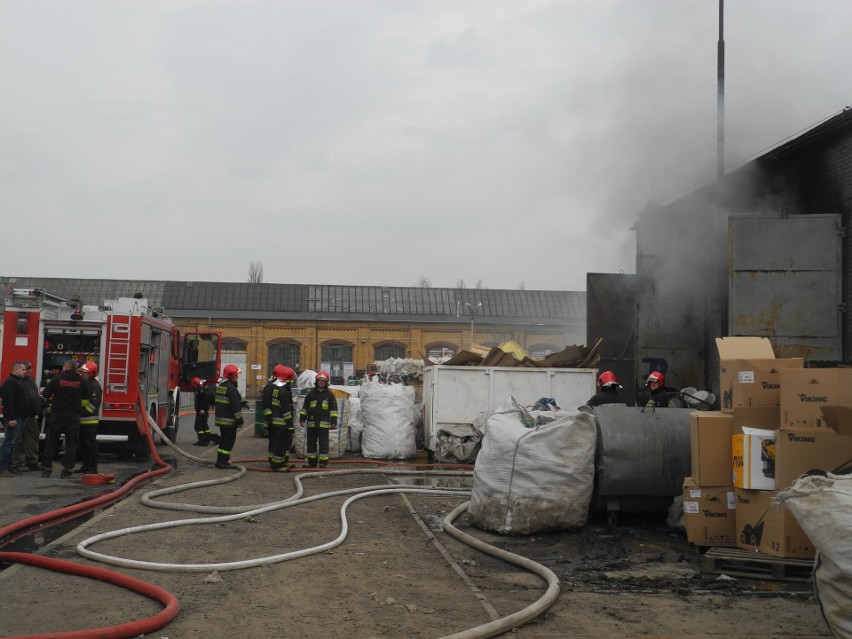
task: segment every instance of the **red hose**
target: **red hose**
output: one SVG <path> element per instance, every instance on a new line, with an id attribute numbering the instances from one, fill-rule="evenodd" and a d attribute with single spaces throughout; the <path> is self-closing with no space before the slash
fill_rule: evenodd
<path id="1" fill-rule="evenodd" d="M 144 620 L 123 623 L 119 625 L 74 631 L 29 635 L 18 635 L 6 639 L 125 639 L 138 636 L 161 628 L 170 622 L 179 612 L 180 606 L 176 597 L 162 588 L 126 575 L 108 570 L 74 563 L 58 559 L 24 553 L 0 552 L 0 562 L 21 563 L 62 573 L 76 575 L 109 583 L 137 593 L 159 602 L 165 606 L 161 612 Z"/>
<path id="2" fill-rule="evenodd" d="M 53 511 L 31 517 L 0 527 L 0 548 L 21 536 L 21 532 L 47 522 L 59 523 L 70 518 L 96 509 L 105 504 L 110 504 L 122 498 L 139 484 L 168 473 L 172 470 L 171 466 L 162 460 L 156 448 L 150 428 L 146 420 L 144 428 L 152 455 L 159 468 L 154 469 L 133 478 L 116 489 L 93 499 L 85 501 Z M 146 414 L 142 410 L 141 419 L 147 419 Z M 141 416 L 137 411 L 137 422 Z"/>
<path id="3" fill-rule="evenodd" d="M 10 637 L 6 639 L 126 639 L 159 629 L 167 624 L 178 614 L 180 606 L 176 597 L 167 591 L 152 584 L 110 570 L 81 565 L 62 560 L 24 553 L 0 552 L 0 562 L 22 563 L 59 572 L 78 575 L 114 584 L 158 601 L 166 608 L 156 615 L 140 621 L 124 623 L 114 626 L 65 632 Z M 159 456 L 144 408 L 144 402 L 140 392 L 138 399 L 141 412 L 137 411 L 137 420 L 145 432 L 152 455 L 159 468 L 154 469 L 133 478 L 116 489 L 93 499 L 21 520 L 0 528 L 0 547 L 9 543 L 29 530 L 41 524 L 47 527 L 116 501 L 125 496 L 138 485 L 171 471 L 172 467 Z"/>

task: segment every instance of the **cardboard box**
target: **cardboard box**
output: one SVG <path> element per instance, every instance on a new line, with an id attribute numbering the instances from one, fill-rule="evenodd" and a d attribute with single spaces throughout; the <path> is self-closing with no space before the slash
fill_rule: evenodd
<path id="1" fill-rule="evenodd" d="M 824 419 L 828 426 L 841 435 L 852 435 L 852 407 L 846 406 L 836 406 L 833 405 L 820 407 Z"/>
<path id="2" fill-rule="evenodd" d="M 775 480 L 775 437 L 776 431 L 743 427 L 743 432 L 732 436 L 732 456 L 733 486 L 739 488 L 754 490 L 774 490 L 776 485 Z"/>
<path id="3" fill-rule="evenodd" d="M 690 417 L 691 476 L 699 486 L 725 486 L 731 484 L 731 437 L 733 433 L 733 416 L 716 411 L 694 411 Z"/>
<path id="4" fill-rule="evenodd" d="M 737 547 L 752 551 L 760 552 L 770 556 L 809 559 L 814 557 L 816 549 L 790 512 L 772 503 L 777 493 L 772 491 L 747 490 L 736 488 L 735 492 L 736 512 Z"/>
<path id="5" fill-rule="evenodd" d="M 823 473 L 844 474 L 852 471 L 852 436 L 839 434 L 829 428 L 817 430 L 811 429 L 795 429 L 783 428 L 776 431 L 775 460 L 775 476 L 776 485 L 779 490 L 788 488 L 802 475 L 817 472 Z"/>
<path id="6" fill-rule="evenodd" d="M 738 407 L 733 410 L 733 429 L 732 434 L 740 434 L 743 427 L 747 427 L 770 430 L 775 430 L 780 427 L 780 406 L 762 406 L 760 407 Z"/>
<path id="7" fill-rule="evenodd" d="M 750 337 L 726 337 L 715 339 L 720 357 L 720 377 L 721 411 L 730 413 L 737 407 L 780 406 L 781 370 L 789 368 L 802 368 L 804 364 L 802 358 L 776 359 L 768 338 Z"/>
<path id="8" fill-rule="evenodd" d="M 782 427 L 801 428 L 828 428 L 821 409 L 828 406 L 845 407 L 852 407 L 852 368 L 808 368 L 799 370 L 791 369 L 781 371 L 781 407 Z"/>
<path id="9" fill-rule="evenodd" d="M 702 487 L 691 477 L 686 477 L 683 486 L 683 504 L 684 520 L 688 541 L 694 544 L 732 544 L 736 542 L 735 496 L 733 487 Z"/>

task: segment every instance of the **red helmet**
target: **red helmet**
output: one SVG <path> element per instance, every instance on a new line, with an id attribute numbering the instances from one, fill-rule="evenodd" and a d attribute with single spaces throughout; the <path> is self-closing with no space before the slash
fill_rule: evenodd
<path id="1" fill-rule="evenodd" d="M 197 388 L 200 387 L 201 383 L 201 379 L 197 377 L 193 377 L 190 381 L 190 383 L 193 388 Z"/>
<path id="2" fill-rule="evenodd" d="M 85 372 L 93 376 L 96 376 L 98 372 L 98 365 L 94 362 L 90 361 L 84 363 L 78 370 L 81 372 Z"/>
<path id="3" fill-rule="evenodd" d="M 237 365 L 229 364 L 223 367 L 223 377 L 227 379 L 233 380 L 237 378 L 242 371 Z"/>
<path id="4" fill-rule="evenodd" d="M 283 381 L 287 381 L 295 379 L 295 372 L 291 368 L 284 365 L 279 364 L 274 367 L 273 372 L 278 379 Z"/>
<path id="5" fill-rule="evenodd" d="M 660 372 L 654 371 L 650 373 L 650 374 L 646 382 L 646 385 L 654 381 L 658 382 L 660 386 L 664 386 L 665 382 L 664 375 Z"/>
<path id="6" fill-rule="evenodd" d="M 320 382 L 318 381 L 323 380 L 327 383 L 328 383 L 330 379 L 329 375 L 326 371 L 320 370 L 316 375 L 315 382 Z"/>
<path id="7" fill-rule="evenodd" d="M 603 387 L 610 385 L 618 385 L 617 379 L 613 372 L 609 371 L 605 371 L 600 374 L 598 380 L 598 384 Z"/>

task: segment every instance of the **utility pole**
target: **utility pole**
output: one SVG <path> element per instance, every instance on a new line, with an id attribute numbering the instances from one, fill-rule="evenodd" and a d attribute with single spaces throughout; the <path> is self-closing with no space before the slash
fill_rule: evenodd
<path id="1" fill-rule="evenodd" d="M 725 175 L 724 164 L 724 92 L 725 60 L 725 49 L 723 29 L 724 21 L 724 0 L 719 0 L 719 33 L 717 47 L 717 179 L 721 179 Z"/>

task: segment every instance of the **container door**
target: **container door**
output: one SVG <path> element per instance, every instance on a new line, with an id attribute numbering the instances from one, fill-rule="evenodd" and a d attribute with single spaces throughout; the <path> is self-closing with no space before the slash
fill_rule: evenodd
<path id="1" fill-rule="evenodd" d="M 586 344 L 592 346 L 601 337 L 604 341 L 599 350 L 600 358 L 598 366 L 599 371 L 611 370 L 623 387 L 622 394 L 634 404 L 636 400 L 635 333 L 636 321 L 636 276 L 628 274 L 613 274 L 587 273 L 587 333 Z"/>
<path id="2" fill-rule="evenodd" d="M 841 216 L 832 214 L 802 216 L 729 218 L 729 335 L 734 336 L 763 336 L 771 341 L 777 358 L 803 357 L 809 360 L 840 360 L 842 356 L 841 327 L 841 254 Z"/>

